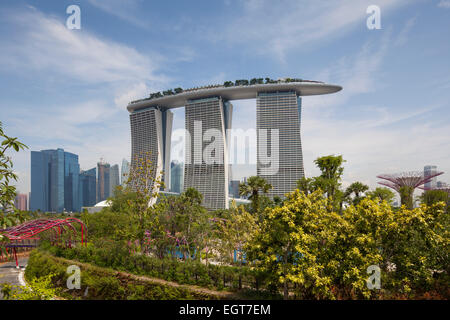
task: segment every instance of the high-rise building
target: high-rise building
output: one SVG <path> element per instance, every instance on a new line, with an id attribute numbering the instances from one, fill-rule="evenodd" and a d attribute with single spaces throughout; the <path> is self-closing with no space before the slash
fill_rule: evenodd
<path id="1" fill-rule="evenodd" d="M 166 188 L 170 188 L 170 159 L 171 137 L 173 117 L 173 113 L 169 110 L 158 107 L 151 107 L 134 111 L 130 114 L 131 134 L 131 144 L 132 152 L 131 167 L 135 166 L 137 161 L 143 160 L 145 161 L 149 160 L 154 174 L 154 181 L 160 180 L 164 182 Z M 151 190 L 157 186 L 151 185 Z M 154 198 L 152 204 L 157 200 Z"/>
<path id="2" fill-rule="evenodd" d="M 229 190 L 230 190 L 229 193 L 231 197 L 236 198 L 240 198 L 239 192 L 239 188 L 240 182 L 239 180 L 232 180 L 230 181 Z"/>
<path id="3" fill-rule="evenodd" d="M 97 169 L 93 167 L 92 169 L 80 172 L 79 178 L 79 185 L 80 189 L 79 190 L 80 207 L 93 207 L 96 203 L 96 199 L 97 177 L 97 173 L 96 175 Z"/>
<path id="4" fill-rule="evenodd" d="M 170 191 L 172 192 L 181 193 L 183 190 L 183 184 L 184 164 L 175 160 L 171 162 L 171 180 Z"/>
<path id="5" fill-rule="evenodd" d="M 17 194 L 15 198 L 14 205 L 17 209 L 23 211 L 27 211 L 28 209 L 27 202 L 27 195 L 25 194 L 19 194 L 21 193 Z"/>
<path id="6" fill-rule="evenodd" d="M 301 112 L 301 99 L 295 91 L 289 91 L 285 92 L 276 92 L 258 93 L 257 100 L 257 142 L 258 146 L 257 163 L 257 175 L 267 180 L 274 187 L 269 193 L 269 197 L 278 196 L 283 197 L 287 193 L 295 190 L 297 181 L 304 176 L 304 172 L 301 139 L 300 134 Z M 278 135 L 278 145 L 276 142 Z"/>
<path id="7" fill-rule="evenodd" d="M 120 185 L 120 180 L 119 167 L 116 163 L 116 165 L 111 166 L 110 171 L 110 190 L 109 192 L 110 196 L 113 196 L 115 191 L 116 187 Z"/>
<path id="8" fill-rule="evenodd" d="M 424 166 L 424 177 L 427 177 L 433 175 L 437 172 L 437 166 L 433 165 L 426 165 L 428 166 Z M 424 188 L 427 189 L 435 189 L 437 186 L 437 177 L 433 177 L 430 182 L 425 183 Z"/>
<path id="9" fill-rule="evenodd" d="M 130 163 L 125 159 L 122 160 L 121 173 L 121 185 L 124 186 L 126 185 L 128 178 L 130 167 Z"/>
<path id="10" fill-rule="evenodd" d="M 107 163 L 102 160 L 101 161 L 97 163 L 97 170 L 98 174 L 97 183 L 97 198 L 96 203 L 106 200 L 110 195 L 110 164 Z"/>
<path id="11" fill-rule="evenodd" d="M 79 198 L 79 178 L 80 168 L 78 160 L 78 155 L 68 152 L 64 152 L 64 206 L 66 211 L 75 212 L 80 212 L 81 208 Z"/>
<path id="12" fill-rule="evenodd" d="M 436 186 L 436 188 L 444 188 L 448 185 L 446 183 L 441 181 L 437 181 Z"/>
<path id="13" fill-rule="evenodd" d="M 228 188 L 229 180 L 228 171 L 229 167 L 228 162 L 228 151 L 226 130 L 231 128 L 231 123 L 232 105 L 227 101 L 225 101 L 220 97 L 207 98 L 188 101 L 185 108 L 185 126 L 190 135 L 190 139 L 186 138 L 186 157 L 184 169 L 184 190 L 192 187 L 198 190 L 203 196 L 203 205 L 210 209 L 215 209 L 228 208 Z M 214 138 L 214 147 L 209 151 L 208 146 L 212 144 L 212 138 Z M 212 133 L 217 134 L 217 136 L 211 137 L 207 136 Z"/>
<path id="14" fill-rule="evenodd" d="M 185 107 L 185 128 L 189 134 L 185 141 L 184 190 L 190 187 L 198 189 L 204 196 L 204 205 L 211 209 L 228 207 L 229 178 L 228 143 L 225 132 L 231 125 L 231 117 L 232 109 L 229 101 L 240 99 L 257 99 L 257 130 L 258 153 L 257 174 L 268 180 L 274 187 L 269 196 L 282 195 L 295 189 L 297 180 L 304 176 L 301 142 L 300 137 L 301 103 L 300 96 L 322 95 L 341 91 L 342 87 L 315 81 L 287 78 L 276 81 L 266 78 L 266 83 L 262 79 L 238 80 L 234 83 L 228 81 L 222 85 L 209 86 L 151 94 L 150 97 L 130 102 L 127 108 L 130 113 L 132 148 L 132 166 L 135 158 L 146 154 L 155 166 L 154 179 L 159 179 L 162 169 L 165 174 L 162 178 L 167 186 L 171 186 L 170 180 L 170 139 L 172 120 L 170 109 Z M 204 161 L 203 157 L 216 159 L 216 162 Z M 272 148 L 272 141 L 280 143 Z"/>
<path id="15" fill-rule="evenodd" d="M 45 212 L 63 212 L 65 208 L 68 211 L 79 211 L 79 199 L 78 195 L 79 189 L 78 183 L 79 171 L 78 156 L 74 154 L 65 152 L 61 148 L 53 150 L 31 151 L 31 189 L 30 210 L 33 211 L 39 210 Z"/>

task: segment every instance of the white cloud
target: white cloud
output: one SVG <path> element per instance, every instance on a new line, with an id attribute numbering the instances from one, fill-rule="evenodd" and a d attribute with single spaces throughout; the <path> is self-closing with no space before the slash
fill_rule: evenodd
<path id="1" fill-rule="evenodd" d="M 9 24 L 15 35 L 2 37 L 2 47 L 0 51 L 0 68 L 21 78 L 35 77 L 41 81 L 43 90 L 41 99 L 32 102 L 19 100 L 10 106 L 6 115 L 4 109 L 0 109 L 8 131 L 30 146 L 30 150 L 12 156 L 19 176 L 18 188 L 24 192 L 29 192 L 30 151 L 62 147 L 67 151 L 78 154 L 81 167 L 85 169 L 94 167 L 101 156 L 111 163 L 119 163 L 123 157 L 130 158 L 130 141 L 128 113 L 125 108 L 129 101 L 148 95 L 149 90 L 166 84 L 169 78 L 156 73 L 162 60 L 157 54 L 143 55 L 134 48 L 102 38 L 85 30 L 67 30 L 64 20 L 44 14 L 31 6 L 26 9 L 2 14 L 2 23 Z M 63 89 L 67 83 L 73 83 L 69 91 Z"/>
<path id="2" fill-rule="evenodd" d="M 354 98 L 378 91 L 383 85 L 384 73 L 380 72 L 383 68 L 383 62 L 389 52 L 389 44 L 396 45 L 389 40 L 393 37 L 388 33 L 380 42 L 364 46 L 359 53 L 343 58 L 336 64 L 322 71 L 316 78 L 343 86 L 343 91 L 337 94 L 304 98 L 303 103 L 302 141 L 304 154 L 305 171 L 307 176 L 319 175 L 319 171 L 314 165 L 313 160 L 320 156 L 331 154 L 342 154 L 346 160 L 343 185 L 347 185 L 356 180 L 364 182 L 373 188 L 378 185 L 376 175 L 385 172 L 396 172 L 421 169 L 432 160 L 444 171 L 450 170 L 445 159 L 450 158 L 450 149 L 448 145 L 449 127 L 440 123 L 440 119 L 424 120 L 431 114 L 436 114 L 440 108 L 444 108 L 446 103 L 425 106 L 419 105 L 408 105 L 407 111 L 400 105 L 391 105 L 388 99 L 385 106 L 373 105 L 371 101 L 361 102 Z M 350 113 L 358 113 L 353 118 Z M 345 116 L 339 115 L 346 112 Z"/>
<path id="3" fill-rule="evenodd" d="M 416 16 L 407 20 L 403 28 L 400 32 L 396 39 L 395 44 L 400 46 L 405 44 L 407 42 L 409 34 L 412 29 L 416 23 L 417 17 L 418 16 Z"/>
<path id="4" fill-rule="evenodd" d="M 355 0 L 329 1 L 306 0 L 302 1 L 278 1 L 276 6 L 269 0 L 243 1 L 243 14 L 230 24 L 225 33 L 225 37 L 228 41 L 249 46 L 257 53 L 275 55 L 280 61 L 284 61 L 286 53 L 290 50 L 295 49 L 305 50 L 309 49 L 314 45 L 338 38 L 353 28 L 366 29 L 366 8 L 374 2 L 370 0 L 353 1 Z M 376 3 L 381 9 L 382 20 L 390 11 L 412 2 L 404 0 L 380 0 Z M 212 34 L 213 39 L 217 39 L 217 34 Z"/>
<path id="5" fill-rule="evenodd" d="M 442 0 L 438 3 L 438 7 L 442 8 L 446 8 L 446 9 L 450 8 L 450 1 L 448 0 Z"/>
<path id="6" fill-rule="evenodd" d="M 119 93 L 114 100 L 116 105 L 119 109 L 123 109 L 127 106 L 129 102 L 148 96 L 150 90 L 147 85 L 143 82 L 140 82 L 127 89 L 123 92 Z"/>
<path id="7" fill-rule="evenodd" d="M 140 0 L 129 0 L 125 1 L 121 0 L 110 0 L 106 1 L 96 0 L 89 0 L 89 3 L 99 9 L 117 17 L 131 24 L 140 28 L 146 29 L 150 28 L 151 25 L 148 20 L 144 20 L 138 17 L 139 4 L 143 2 Z"/>
<path id="8" fill-rule="evenodd" d="M 2 49 L 0 53 L 0 67 L 5 69 L 34 71 L 54 73 L 67 76 L 69 81 L 74 80 L 91 83 L 109 83 L 117 81 L 135 81 L 144 79 L 156 81 L 160 79 L 155 73 L 161 58 L 156 55 L 150 58 L 141 54 L 135 49 L 115 42 L 100 38 L 84 30 L 68 30 L 62 20 L 45 15 L 33 8 L 25 12 L 19 12 L 4 20 L 13 23 L 17 33 L 16 37 L 2 43 Z"/>

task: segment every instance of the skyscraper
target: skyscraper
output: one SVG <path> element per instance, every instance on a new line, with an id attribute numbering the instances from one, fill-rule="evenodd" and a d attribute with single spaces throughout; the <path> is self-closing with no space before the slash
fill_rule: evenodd
<path id="1" fill-rule="evenodd" d="M 122 160 L 121 173 L 121 185 L 124 186 L 126 185 L 128 178 L 130 167 L 129 169 L 130 163 L 125 159 Z"/>
<path id="2" fill-rule="evenodd" d="M 97 163 L 98 176 L 97 181 L 97 200 L 95 201 L 100 202 L 106 200 L 110 195 L 110 165 L 102 160 L 101 161 Z"/>
<path id="3" fill-rule="evenodd" d="M 184 169 L 184 190 L 191 187 L 197 189 L 203 196 L 203 205 L 210 209 L 215 209 L 228 208 L 228 184 L 229 180 L 228 173 L 228 152 L 226 134 L 226 130 L 231 128 L 231 123 L 232 105 L 228 102 L 219 97 L 211 97 L 213 98 L 200 99 L 188 101 L 185 108 L 185 126 L 190 135 L 190 139 L 186 138 L 186 157 Z M 209 151 L 208 147 L 213 141 L 215 148 Z M 207 137 L 209 133 L 215 133 L 219 136 Z"/>
<path id="4" fill-rule="evenodd" d="M 287 78 L 274 81 L 266 77 L 266 82 L 260 79 L 228 81 L 221 85 L 198 87 L 190 89 L 153 93 L 147 98 L 130 102 L 127 108 L 130 113 L 132 148 L 132 165 L 135 158 L 145 154 L 150 155 L 150 159 L 155 166 L 154 179 L 159 179 L 161 170 L 164 170 L 165 186 L 172 186 L 167 180 L 171 177 L 169 172 L 171 119 L 169 109 L 185 107 L 185 127 L 189 134 L 186 140 L 185 150 L 184 183 L 183 190 L 193 186 L 203 194 L 205 206 L 211 209 L 228 207 L 228 189 L 230 173 L 228 157 L 228 144 L 226 130 L 231 127 L 232 106 L 228 101 L 257 98 L 257 131 L 258 152 L 257 174 L 268 180 L 274 187 L 269 196 L 282 195 L 295 189 L 297 180 L 304 176 L 301 142 L 300 137 L 301 103 L 300 96 L 322 95 L 341 91 L 342 87 L 317 81 Z M 215 159 L 211 161 L 204 161 L 203 157 Z M 273 147 L 272 142 L 280 142 Z"/>
<path id="5" fill-rule="evenodd" d="M 79 195 L 80 203 L 80 207 L 90 207 L 96 205 L 96 199 L 97 177 L 96 172 L 97 172 L 96 168 L 94 168 L 85 171 L 81 171 L 79 178 L 80 183 L 79 184 L 80 188 Z"/>
<path id="6" fill-rule="evenodd" d="M 240 198 L 239 192 L 239 188 L 240 182 L 239 180 L 231 180 L 230 183 L 229 188 L 230 192 L 229 190 L 230 197 L 236 198 Z"/>
<path id="7" fill-rule="evenodd" d="M 114 194 L 115 188 L 120 185 L 120 180 L 119 167 L 116 163 L 116 165 L 111 166 L 110 171 L 110 187 L 109 196 L 113 196 Z"/>
<path id="8" fill-rule="evenodd" d="M 80 167 L 78 161 L 78 155 L 72 154 L 74 153 L 64 152 L 64 206 L 66 211 L 79 212 L 81 208 L 79 198 L 79 179 Z"/>
<path id="9" fill-rule="evenodd" d="M 14 205 L 17 209 L 22 211 L 26 211 L 28 210 L 27 201 L 27 195 L 25 194 L 19 194 L 21 193 L 17 194 L 15 198 Z"/>
<path id="10" fill-rule="evenodd" d="M 288 92 L 276 92 L 258 93 L 257 100 L 257 142 L 258 146 L 257 163 L 257 175 L 262 177 L 268 181 L 274 188 L 268 193 L 270 197 L 278 196 L 282 197 L 287 193 L 295 190 L 297 181 L 304 176 L 302 149 L 300 133 L 301 113 L 301 99 L 296 92 L 286 91 Z M 276 138 L 278 135 L 278 144 L 276 144 Z"/>
<path id="11" fill-rule="evenodd" d="M 424 177 L 430 176 L 436 173 L 437 171 L 437 166 L 433 165 L 426 165 L 428 166 L 424 166 Z M 424 187 L 427 189 L 435 189 L 437 186 L 437 177 L 433 177 L 430 182 L 425 183 Z"/>
<path id="12" fill-rule="evenodd" d="M 74 154 L 65 152 L 61 148 L 53 150 L 31 151 L 31 189 L 30 210 L 33 211 L 39 210 L 45 212 L 63 212 L 65 209 L 69 211 L 79 211 L 79 201 L 78 194 L 79 190 L 78 181 L 79 171 L 78 156 Z"/>
<path id="13" fill-rule="evenodd" d="M 130 115 L 132 151 L 131 168 L 136 164 L 136 159 L 147 160 L 151 162 L 152 169 L 154 173 L 154 181 L 159 180 L 163 181 L 168 189 L 170 186 L 170 157 L 171 137 L 173 117 L 173 113 L 165 108 L 155 107 L 152 107 L 134 111 Z M 152 189 L 156 186 L 152 185 Z M 162 171 L 165 174 L 161 175 Z"/>
<path id="14" fill-rule="evenodd" d="M 184 168 L 184 164 L 175 160 L 171 162 L 171 180 L 170 191 L 172 192 L 181 193 L 183 190 L 183 180 Z"/>

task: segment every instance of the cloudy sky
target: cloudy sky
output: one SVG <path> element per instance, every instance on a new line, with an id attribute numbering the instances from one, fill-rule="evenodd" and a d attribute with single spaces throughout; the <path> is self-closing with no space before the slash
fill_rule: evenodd
<path id="1" fill-rule="evenodd" d="M 130 156 L 130 139 L 129 120 L 126 106 L 129 101 L 147 96 L 151 92 L 180 86 L 186 88 L 237 79 L 293 77 L 316 80 L 342 85 L 344 89 L 339 94 L 303 98 L 302 138 L 306 176 L 315 176 L 318 172 L 312 161 L 321 155 L 340 154 L 346 159 L 344 185 L 357 180 L 376 187 L 376 174 L 423 169 L 423 165 L 434 164 L 446 173 L 439 180 L 450 182 L 450 0 L 339 0 L 334 1 L 300 0 L 149 1 L 137 0 L 37 1 L 1 0 L 0 8 L 0 117 L 7 134 L 18 137 L 31 149 L 12 156 L 20 179 L 18 187 L 22 193 L 30 190 L 30 150 L 53 149 L 59 147 L 79 155 L 82 169 L 93 168 L 101 157 L 113 165 Z M 255 100 L 234 101 L 233 128 L 255 128 Z M 81 30 L 71 30 L 66 27 L 67 7 L 74 4 L 81 8 Z M 381 30 L 368 30 L 366 21 L 369 16 L 365 11 L 369 5 L 378 5 L 381 10 Z M 182 109 L 176 109 L 173 128 L 184 128 L 184 114 Z M 235 178 L 256 173 L 254 169 L 243 170 L 235 169 Z"/>

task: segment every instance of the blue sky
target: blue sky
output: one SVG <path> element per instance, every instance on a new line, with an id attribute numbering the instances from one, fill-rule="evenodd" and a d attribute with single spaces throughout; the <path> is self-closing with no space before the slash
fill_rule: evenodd
<path id="1" fill-rule="evenodd" d="M 237 79 L 295 77 L 322 81 L 342 85 L 344 89 L 339 94 L 303 98 L 302 138 L 306 176 L 312 176 L 318 173 L 312 161 L 321 155 L 342 154 L 347 161 L 345 166 L 344 185 L 357 180 L 376 187 L 376 174 L 423 169 L 423 165 L 434 164 L 447 173 L 439 178 L 450 184 L 450 0 L 399 0 L 281 1 L 259 0 L 189 1 L 97 0 L 75 1 L 42 1 L 2 0 L 0 6 L 0 118 L 7 133 L 18 137 L 33 150 L 62 147 L 67 151 L 79 154 L 82 169 L 93 168 L 101 157 L 113 164 L 130 157 L 129 117 L 125 107 L 129 101 L 147 96 L 151 92 L 179 86 L 186 88 Z M 234 101 L 233 128 L 255 128 L 255 100 Z M 30 190 L 30 153 L 26 151 L 12 156 L 20 179 L 18 187 L 22 193 Z M 81 7 L 81 30 L 66 29 L 66 8 L 73 3 Z M 366 8 L 373 3 L 381 8 L 381 30 L 369 30 L 366 26 Z M 174 128 L 184 128 L 184 112 L 178 108 L 175 112 Z M 254 169 L 235 169 L 235 177 L 254 174 Z"/>

